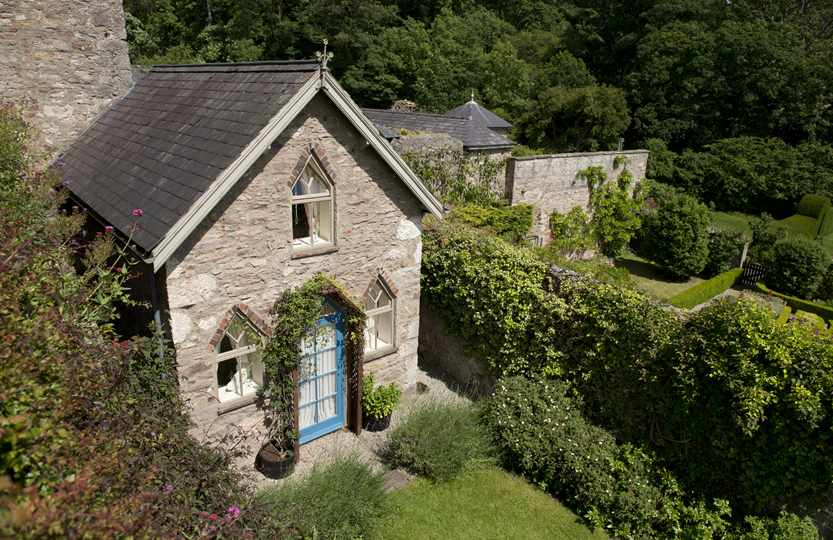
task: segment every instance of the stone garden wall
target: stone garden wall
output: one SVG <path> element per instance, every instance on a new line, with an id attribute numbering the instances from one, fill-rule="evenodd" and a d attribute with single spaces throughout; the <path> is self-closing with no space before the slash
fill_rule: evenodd
<path id="1" fill-rule="evenodd" d="M 112 100 L 125 94 L 132 82 L 126 39 L 124 15 L 121 0 L 2 0 L 0 4 L 0 101 L 12 103 L 20 107 L 37 132 L 36 143 L 40 149 L 48 153 L 59 151 L 75 139 Z"/>
<path id="2" fill-rule="evenodd" d="M 629 162 L 627 166 L 637 182 L 644 180 L 649 152 L 645 150 L 557 154 L 515 158 L 510 159 L 507 166 L 506 183 L 506 197 L 511 204 L 526 203 L 533 205 L 535 209 L 531 234 L 537 237 L 545 243 L 551 239 L 549 228 L 549 216 L 554 212 L 565 213 L 575 206 L 580 206 L 587 209 L 589 202 L 589 192 L 586 182 L 578 178 L 578 172 L 592 166 L 602 166 L 612 180 L 622 170 L 622 166 L 615 167 L 614 162 L 617 156 L 625 156 Z"/>

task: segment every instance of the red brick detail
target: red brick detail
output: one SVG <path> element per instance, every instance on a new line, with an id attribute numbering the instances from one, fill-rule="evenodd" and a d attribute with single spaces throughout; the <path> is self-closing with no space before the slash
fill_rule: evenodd
<path id="1" fill-rule="evenodd" d="M 294 185 L 294 183 L 300 175 L 308 161 L 308 158 L 311 156 L 324 172 L 331 183 L 335 184 L 337 177 L 335 170 L 331 165 L 328 158 L 326 150 L 319 143 L 309 145 L 309 154 L 301 157 L 293 168 L 290 180 L 290 186 Z"/>
<path id="2" fill-rule="evenodd" d="M 377 274 L 371 281 L 366 289 L 365 294 L 373 285 L 377 279 L 380 279 L 394 297 L 398 297 L 400 292 L 389 272 L 385 269 L 380 266 L 377 270 Z"/>
<path id="3" fill-rule="evenodd" d="M 271 329 L 260 316 L 244 303 L 240 303 L 229 310 L 220 321 L 216 330 L 209 342 L 210 350 L 214 351 L 216 347 L 222 339 L 231 321 L 237 316 L 242 317 L 258 331 L 267 337 L 271 335 Z"/>

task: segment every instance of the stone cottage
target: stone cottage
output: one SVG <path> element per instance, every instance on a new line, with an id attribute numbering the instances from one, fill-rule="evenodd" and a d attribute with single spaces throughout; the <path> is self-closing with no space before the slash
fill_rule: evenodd
<path id="1" fill-rule="evenodd" d="M 313 61 L 153 67 L 123 98 L 113 103 L 55 163 L 74 198 L 85 206 L 102 228 L 112 227 L 142 259 L 133 292 L 151 304 L 155 321 L 168 329 L 175 345 L 181 391 L 190 404 L 196 426 L 219 433 L 233 424 L 254 427 L 262 420 L 254 401 L 264 373 L 259 352 L 268 334 L 268 311 L 282 290 L 302 284 L 321 271 L 339 282 L 368 313 L 363 362 L 359 370 L 348 370 L 340 345 L 340 330 L 322 319 L 323 333 L 332 345 L 303 352 L 315 369 L 302 372 L 297 399 L 302 443 L 335 430 L 361 427 L 358 409 L 355 373 L 373 373 L 377 381 L 408 386 L 416 380 L 420 304 L 421 219 L 425 213 L 442 216 L 441 206 L 323 66 Z"/>

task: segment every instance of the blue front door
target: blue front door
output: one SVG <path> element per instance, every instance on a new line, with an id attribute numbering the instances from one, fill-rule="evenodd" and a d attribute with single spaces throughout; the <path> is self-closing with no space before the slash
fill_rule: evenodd
<path id="1" fill-rule="evenodd" d="M 300 387 L 299 412 L 299 442 L 303 444 L 326 434 L 342 428 L 345 424 L 344 357 L 344 345 L 343 318 L 339 312 L 334 312 L 319 318 L 316 335 L 305 338 L 301 345 L 302 353 L 299 382 Z"/>

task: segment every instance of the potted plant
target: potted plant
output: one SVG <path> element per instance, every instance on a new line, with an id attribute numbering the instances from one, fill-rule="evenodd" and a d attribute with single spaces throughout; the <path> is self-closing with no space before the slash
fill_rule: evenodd
<path id="1" fill-rule="evenodd" d="M 267 435 L 266 442 L 261 448 L 255 460 L 255 467 L 265 476 L 275 479 L 286 477 L 293 472 L 295 461 L 295 443 L 297 435 L 293 426 L 292 410 L 282 399 L 275 399 L 268 391 L 263 394 L 263 401 L 271 406 L 264 407 L 265 421 L 267 428 Z"/>
<path id="2" fill-rule="evenodd" d="M 364 428 L 370 431 L 380 431 L 389 427 L 393 410 L 399 402 L 401 395 L 401 391 L 396 386 L 392 384 L 385 386 L 374 387 L 374 381 L 372 375 L 368 375 L 363 378 L 362 397 L 363 420 Z"/>

